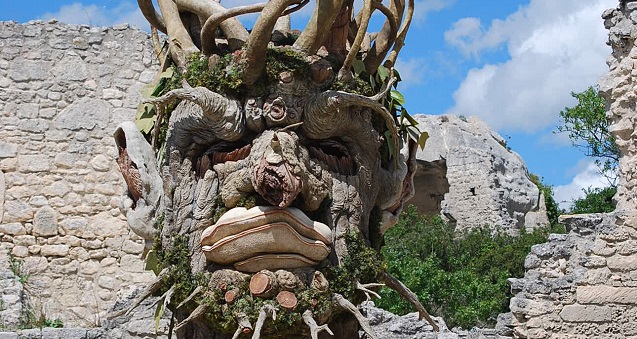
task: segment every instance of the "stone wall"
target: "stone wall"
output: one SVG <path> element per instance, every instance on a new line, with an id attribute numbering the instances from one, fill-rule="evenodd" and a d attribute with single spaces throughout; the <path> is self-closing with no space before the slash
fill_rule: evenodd
<path id="1" fill-rule="evenodd" d="M 0 273 L 6 272 L 9 252 L 22 263 L 29 276 L 25 284 L 34 311 L 43 313 L 50 319 L 60 318 L 68 326 L 98 326 L 115 301 L 151 279 L 153 274 L 144 271 L 140 257 L 143 247 L 142 240 L 130 232 L 118 206 L 123 184 L 114 159 L 113 129 L 117 124 L 134 117 L 141 87 L 153 79 L 157 68 L 148 35 L 125 25 L 111 28 L 94 28 L 50 22 L 32 22 L 25 24 L 0 22 L 0 239 Z M 17 321 L 8 309 L 0 313 L 0 325 L 10 325 Z M 15 293 L 2 289 L 4 304 L 15 301 Z"/>
<path id="2" fill-rule="evenodd" d="M 599 92 L 607 101 L 607 116 L 611 122 L 611 130 L 620 149 L 619 180 L 616 212 L 608 214 L 565 216 L 560 217 L 570 233 L 562 235 L 551 235 L 549 243 L 533 246 L 525 262 L 526 273 L 523 279 L 510 279 L 511 288 L 515 294 L 510 303 L 512 317 L 508 317 L 508 325 L 516 338 L 637 338 L 637 212 L 636 204 L 637 188 L 637 139 L 635 133 L 637 121 L 636 103 L 637 97 L 637 47 L 635 43 L 637 36 L 637 3 L 621 1 L 617 9 L 609 9 L 602 14 L 613 52 L 608 60 L 609 72 L 599 80 Z"/>

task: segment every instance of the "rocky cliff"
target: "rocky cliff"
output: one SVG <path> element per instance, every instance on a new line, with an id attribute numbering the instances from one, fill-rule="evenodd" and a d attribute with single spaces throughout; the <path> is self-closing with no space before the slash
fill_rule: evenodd
<path id="1" fill-rule="evenodd" d="M 530 180 L 527 168 L 520 156 L 508 148 L 504 139 L 488 127 L 485 123 L 474 117 L 467 118 L 450 115 L 437 116 L 415 115 L 421 130 L 430 133 L 424 150 L 419 150 L 417 156 L 419 168 L 415 178 L 416 196 L 409 202 L 416 205 L 420 211 L 431 215 L 440 213 L 458 229 L 464 229 L 481 226 L 495 226 L 514 234 L 521 229 L 530 229 L 549 225 L 544 200 L 537 186 Z"/>

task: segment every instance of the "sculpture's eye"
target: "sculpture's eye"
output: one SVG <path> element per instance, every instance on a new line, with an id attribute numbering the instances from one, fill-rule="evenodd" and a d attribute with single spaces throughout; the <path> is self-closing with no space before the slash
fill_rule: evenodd
<path id="1" fill-rule="evenodd" d="M 203 177 L 205 173 L 208 169 L 212 169 L 215 164 L 224 163 L 230 161 L 236 161 L 244 159 L 249 155 L 251 148 L 251 144 L 244 144 L 228 142 L 220 142 L 220 143 L 213 145 L 207 149 L 197 161 L 196 169 L 198 177 Z"/>
<path id="2" fill-rule="evenodd" d="M 312 140 L 308 143 L 307 148 L 311 156 L 326 165 L 330 171 L 349 176 L 356 174 L 356 167 L 354 161 L 345 145 L 342 143 L 334 139 L 326 139 L 322 140 Z"/>

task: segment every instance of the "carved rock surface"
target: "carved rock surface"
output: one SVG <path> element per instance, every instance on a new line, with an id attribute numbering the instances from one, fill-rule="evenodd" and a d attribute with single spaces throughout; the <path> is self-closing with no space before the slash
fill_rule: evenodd
<path id="1" fill-rule="evenodd" d="M 529 178 L 528 170 L 520 156 L 506 147 L 506 141 L 483 122 L 474 117 L 467 119 L 451 115 L 434 116 L 416 115 L 420 130 L 430 133 L 424 150 L 419 150 L 417 154 L 418 168 L 415 178 L 416 194 L 409 203 L 417 205 L 420 211 L 429 214 L 441 214 L 460 229 L 486 225 L 497 226 L 514 234 L 521 228 L 529 229 L 549 225 L 542 197 L 538 188 Z"/>

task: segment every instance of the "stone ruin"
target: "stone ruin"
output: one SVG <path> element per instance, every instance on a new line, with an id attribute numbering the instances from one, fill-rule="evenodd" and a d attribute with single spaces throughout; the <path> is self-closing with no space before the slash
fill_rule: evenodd
<path id="1" fill-rule="evenodd" d="M 110 132 L 118 122 L 132 119 L 139 99 L 138 90 L 155 75 L 148 35 L 124 27 L 102 28 L 36 22 L 20 25 L 10 22 L 0 24 L 0 183 L 0 232 L 2 236 L 2 309 L 0 316 L 4 324 L 16 323 L 20 308 L 21 285 L 7 267 L 10 253 L 21 259 L 29 273 L 30 288 L 37 292 L 32 299 L 49 318 L 61 318 L 68 327 L 89 327 L 102 325 L 116 299 L 122 299 L 139 286 L 151 281 L 153 274 L 145 271 L 139 256 L 144 248 L 143 240 L 128 230 L 118 207 L 121 179 L 115 166 Z M 600 82 L 600 91 L 609 103 L 608 115 L 621 152 L 617 211 L 607 215 L 562 216 L 569 234 L 551 236 L 548 243 L 534 246 L 525 263 L 526 273 L 523 278 L 509 280 L 515 295 L 511 302 L 511 313 L 501 315 L 496 330 L 461 334 L 469 337 L 564 338 L 623 338 L 637 336 L 637 234 L 635 226 L 634 187 L 634 114 L 635 104 L 633 75 L 637 19 L 637 6 L 629 2 L 603 14 L 613 52 L 609 60 L 610 71 Z M 142 337 L 143 327 L 152 333 L 152 320 L 134 318 L 130 327 L 115 331 L 112 337 Z M 411 337 L 419 331 L 404 325 L 402 334 L 388 330 L 386 337 Z M 97 337 L 100 331 L 63 329 L 79 338 Z M 41 330 L 39 335 L 54 336 L 52 330 Z M 380 320 L 394 318 L 369 312 Z M 437 337 L 454 337 L 454 333 L 440 333 Z M 36 52 L 33 46 L 47 46 Z M 8 338 L 14 334 L 0 333 Z M 421 337 L 436 337 L 431 333 Z"/>

